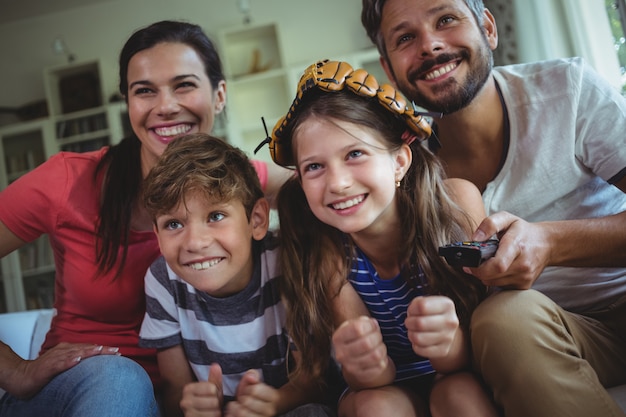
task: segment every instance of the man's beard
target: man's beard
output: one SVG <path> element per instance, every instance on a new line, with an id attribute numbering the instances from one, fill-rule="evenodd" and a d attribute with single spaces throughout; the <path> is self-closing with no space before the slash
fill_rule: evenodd
<path id="1" fill-rule="evenodd" d="M 470 68 L 464 85 L 460 85 L 456 79 L 450 78 L 430 90 L 435 97 L 431 99 L 420 92 L 415 86 L 418 79 L 418 74 L 423 74 L 436 65 L 443 64 L 460 57 L 467 63 L 471 63 L 468 50 L 463 50 L 457 55 L 443 54 L 432 60 L 427 61 L 418 69 L 409 73 L 407 83 L 398 83 L 399 88 L 407 98 L 419 106 L 431 111 L 446 114 L 451 114 L 467 106 L 484 86 L 490 75 L 493 65 L 492 52 L 486 43 L 479 51 L 479 56 L 474 59 L 476 66 Z"/>

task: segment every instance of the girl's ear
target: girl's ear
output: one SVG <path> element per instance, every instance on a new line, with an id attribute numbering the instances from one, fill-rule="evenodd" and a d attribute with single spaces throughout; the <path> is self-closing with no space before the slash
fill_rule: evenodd
<path id="1" fill-rule="evenodd" d="M 401 181 L 410 167 L 412 162 L 412 152 L 410 147 L 404 142 L 401 147 L 397 152 L 395 156 L 395 169 L 396 181 Z"/>
<path id="2" fill-rule="evenodd" d="M 270 209 L 268 200 L 265 198 L 260 198 L 255 204 L 252 210 L 250 217 L 250 225 L 252 228 L 252 236 L 254 240 L 260 240 L 264 238 L 269 228 L 269 215 Z"/>

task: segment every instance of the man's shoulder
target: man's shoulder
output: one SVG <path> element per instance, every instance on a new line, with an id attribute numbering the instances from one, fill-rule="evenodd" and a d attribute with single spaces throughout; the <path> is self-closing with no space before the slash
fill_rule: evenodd
<path id="1" fill-rule="evenodd" d="M 507 105 L 526 104 L 534 102 L 540 102 L 544 103 L 549 100 L 559 99 L 565 96 L 570 96 L 581 90 L 585 74 L 592 76 L 583 58 L 562 58 L 543 61 L 494 67 L 493 76 L 507 102 Z"/>
<path id="2" fill-rule="evenodd" d="M 565 72 L 578 71 L 582 71 L 586 64 L 585 60 L 580 57 L 571 57 L 569 58 L 559 58 L 547 60 L 501 66 L 497 66 L 493 68 L 494 74 L 499 75 L 506 78 L 511 77 L 525 77 L 537 74 L 544 74 Z"/>

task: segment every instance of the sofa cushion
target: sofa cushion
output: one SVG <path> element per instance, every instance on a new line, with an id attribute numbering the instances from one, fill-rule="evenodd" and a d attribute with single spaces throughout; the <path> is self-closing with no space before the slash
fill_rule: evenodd
<path id="1" fill-rule="evenodd" d="M 0 340 L 10 346 L 16 354 L 25 359 L 34 359 L 38 354 L 46 333 L 48 331 L 53 314 L 53 309 L 42 309 L 40 310 L 32 310 L 0 314 Z"/>

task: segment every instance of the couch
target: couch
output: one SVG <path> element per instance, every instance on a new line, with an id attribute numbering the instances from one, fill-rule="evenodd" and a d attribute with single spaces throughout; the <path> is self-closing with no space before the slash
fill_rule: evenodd
<path id="1" fill-rule="evenodd" d="M 51 309 L 44 309 L 40 310 L 32 310 L 12 313 L 0 314 L 0 340 L 9 345 L 17 354 L 26 359 L 33 359 L 37 357 L 40 348 L 44 340 L 46 332 L 49 328 L 54 311 Z M 608 389 L 610 393 L 626 413 L 626 384 Z M 0 388 L 0 395 L 2 391 Z"/>

